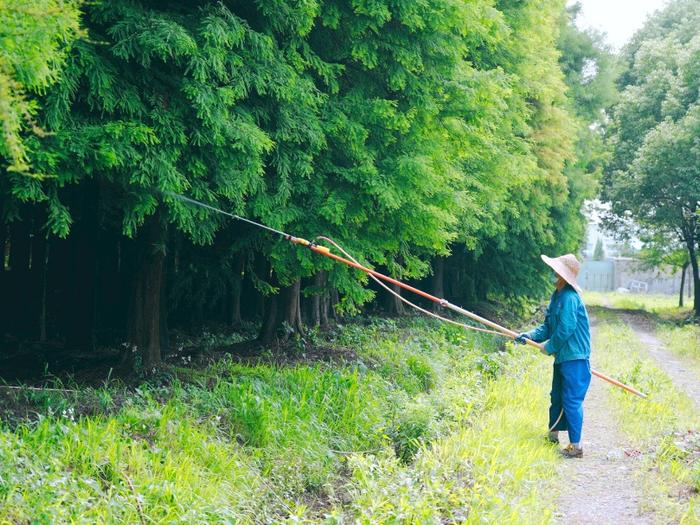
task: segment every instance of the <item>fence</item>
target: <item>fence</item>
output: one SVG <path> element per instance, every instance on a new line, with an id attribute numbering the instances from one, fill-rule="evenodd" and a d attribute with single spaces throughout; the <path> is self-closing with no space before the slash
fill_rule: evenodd
<path id="1" fill-rule="evenodd" d="M 605 292 L 623 288 L 639 293 L 676 294 L 680 291 L 681 274 L 680 270 L 673 271 L 669 268 L 647 269 L 641 267 L 638 260 L 624 257 L 618 257 L 600 261 L 584 260 L 578 280 L 584 290 Z M 692 277 L 688 270 L 685 283 L 685 291 L 690 298 L 692 294 Z"/>

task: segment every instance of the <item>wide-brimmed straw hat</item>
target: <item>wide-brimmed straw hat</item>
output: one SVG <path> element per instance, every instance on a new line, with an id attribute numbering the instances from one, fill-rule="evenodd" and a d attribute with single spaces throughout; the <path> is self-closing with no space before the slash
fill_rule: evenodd
<path id="1" fill-rule="evenodd" d="M 580 270 L 580 264 L 574 254 L 566 254 L 559 257 L 551 258 L 545 255 L 541 255 L 542 260 L 555 271 L 555 273 L 561 277 L 579 293 L 583 293 L 576 280 Z"/>

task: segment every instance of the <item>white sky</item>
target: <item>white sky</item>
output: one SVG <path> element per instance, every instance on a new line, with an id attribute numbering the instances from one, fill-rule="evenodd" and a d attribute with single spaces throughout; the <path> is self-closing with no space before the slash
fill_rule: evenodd
<path id="1" fill-rule="evenodd" d="M 577 25 L 582 28 L 594 28 L 607 34 L 607 42 L 612 45 L 614 49 L 618 50 L 631 38 L 635 31 L 641 28 L 648 16 L 665 5 L 668 0 L 578 0 L 582 5 L 582 10 L 577 21 Z M 574 3 L 574 0 L 569 0 L 569 4 Z"/>

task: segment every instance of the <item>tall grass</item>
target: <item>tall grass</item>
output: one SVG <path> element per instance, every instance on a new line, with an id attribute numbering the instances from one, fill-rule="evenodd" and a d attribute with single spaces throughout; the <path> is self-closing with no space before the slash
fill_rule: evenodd
<path id="1" fill-rule="evenodd" d="M 468 406 L 476 401 L 469 395 L 474 391 L 459 381 L 446 384 L 438 396 L 461 400 L 451 406 L 463 406 L 460 415 L 454 419 L 449 432 L 420 449 L 413 464 L 408 467 L 390 455 L 356 455 L 350 458 L 352 477 L 347 489 L 352 496 L 352 504 L 343 508 L 334 508 L 332 523 L 356 522 L 365 524 L 384 523 L 548 523 L 552 516 L 556 451 L 542 440 L 546 403 L 542 377 L 544 360 L 521 354 L 507 358 L 508 371 L 486 385 L 477 409 L 467 410 Z"/>
<path id="2" fill-rule="evenodd" d="M 32 417 L 20 420 L 5 418 L 0 430 L 0 523 L 263 523 L 302 522 L 427 523 L 448 520 L 474 522 L 481 516 L 504 522 L 547 521 L 551 514 L 547 486 L 556 456 L 539 438 L 544 422 L 532 418 L 533 413 L 544 414 L 545 380 L 540 381 L 542 361 L 522 350 L 512 353 L 494 339 L 419 320 L 400 322 L 375 320 L 366 326 L 349 325 L 328 336 L 325 345 L 354 348 L 358 358 L 347 364 L 243 365 L 226 358 L 205 369 L 178 374 L 186 379 L 147 383 L 130 390 L 120 387 L 82 390 L 75 396 L 52 392 L 14 393 L 16 403 L 31 407 Z"/>

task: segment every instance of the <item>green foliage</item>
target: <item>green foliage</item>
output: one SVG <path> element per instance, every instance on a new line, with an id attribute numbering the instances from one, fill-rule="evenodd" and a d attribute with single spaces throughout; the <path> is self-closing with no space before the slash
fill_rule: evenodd
<path id="1" fill-rule="evenodd" d="M 452 430 L 434 439 L 429 446 L 419 448 L 413 462 L 407 465 L 395 457 L 383 455 L 356 455 L 350 458 L 349 465 L 352 475 L 348 488 L 352 497 L 346 508 L 337 507 L 332 514 L 331 524 L 354 520 L 360 523 L 431 523 L 443 521 L 466 523 L 549 523 L 552 519 L 555 452 L 541 437 L 538 424 L 533 418 L 533 400 L 538 400 L 537 409 L 545 412 L 543 375 L 546 363 L 535 356 L 522 354 L 509 355 L 508 368 L 515 376 L 508 372 L 485 384 L 486 389 L 479 394 L 484 404 L 459 413 Z M 450 397 L 450 405 L 468 407 L 474 402 L 472 386 L 457 382 L 442 388 L 442 394 Z"/>
<path id="2" fill-rule="evenodd" d="M 657 329 L 657 334 L 667 348 L 674 353 L 685 358 L 694 363 L 694 367 L 700 371 L 700 327 L 694 324 L 690 324 L 683 326 L 679 326 L 671 324 L 659 325 Z"/>
<path id="3" fill-rule="evenodd" d="M 669 238 L 657 232 L 654 234 L 643 238 L 644 246 L 639 254 L 639 258 L 650 267 L 670 266 L 674 269 L 685 269 L 690 263 L 687 250 L 676 238 Z"/>
<path id="4" fill-rule="evenodd" d="M 606 173 L 603 196 L 611 205 L 610 223 L 620 229 L 641 231 L 642 235 L 653 239 L 666 238 L 671 246 L 683 243 L 693 267 L 696 286 L 700 278 L 696 254 L 700 237 L 697 216 L 700 199 L 700 176 L 697 140 L 700 135 L 700 72 L 697 58 L 700 52 L 700 41 L 695 37 L 700 8 L 696 2 L 677 0 L 653 17 L 624 50 L 623 57 L 626 67 L 619 81 L 621 92 L 620 99 L 614 109 L 610 132 L 614 155 Z M 700 295 L 696 295 L 695 311 L 700 312 Z"/>
<path id="5" fill-rule="evenodd" d="M 30 133 L 41 137 L 44 133 L 35 120 L 39 108 L 37 96 L 46 92 L 47 88 L 57 80 L 70 45 L 79 33 L 79 0 L 1 0 L 0 5 L 0 126 L 0 156 L 3 160 L 3 168 L 23 175 L 33 172 L 29 160 L 29 150 L 33 141 L 27 138 Z"/>
<path id="6" fill-rule="evenodd" d="M 561 20 L 558 44 L 561 54 L 559 61 L 564 73 L 570 99 L 575 108 L 575 113 L 587 123 L 598 123 L 604 120 L 603 111 L 614 103 L 617 97 L 615 82 L 618 68 L 611 50 L 604 42 L 604 35 L 592 29 L 581 30 L 576 27 L 575 22 L 581 11 L 582 5 L 578 2 L 568 6 Z"/>
<path id="7" fill-rule="evenodd" d="M 220 4 L 187 9 L 180 14 L 127 2 L 113 2 L 90 6 L 84 18 L 92 39 L 76 45 L 60 83 L 47 97 L 45 121 L 55 132 L 46 145 L 54 154 L 56 179 L 38 191 L 51 195 L 68 183 L 73 184 L 98 176 L 110 189 L 111 199 L 104 199 L 104 215 L 119 218 L 121 231 L 132 237 L 147 216 L 154 213 L 160 202 L 165 207 L 167 220 L 197 243 L 211 242 L 222 220 L 160 192 L 186 193 L 208 202 L 216 195 L 228 200 L 236 211 L 244 214 L 246 197 L 260 196 L 251 203 L 257 216 L 278 227 L 285 219 L 269 216 L 286 199 L 284 185 L 289 173 L 309 174 L 308 157 L 287 151 L 291 144 L 311 152 L 320 145 L 317 119 L 309 119 L 320 100 L 309 79 L 298 74 L 272 39 L 251 29 L 248 23 Z M 272 162 L 283 178 L 263 181 L 264 167 Z M 55 233 L 66 234 L 65 224 L 54 225 Z M 274 146 L 276 154 L 269 158 Z"/>
<path id="8" fill-rule="evenodd" d="M 414 457 L 423 443 L 430 442 L 435 430 L 431 428 L 435 420 L 434 407 L 428 403 L 419 401 L 406 406 L 398 417 L 394 427 L 390 430 L 389 435 L 394 446 L 395 453 L 397 458 L 405 463 L 409 463 Z"/>
<path id="9" fill-rule="evenodd" d="M 557 253 L 577 250 L 583 236 L 584 220 L 580 210 L 583 201 L 593 195 L 603 160 L 603 149 L 599 133 L 589 129 L 610 99 L 612 57 L 599 43 L 598 36 L 580 32 L 574 24 L 575 11 L 566 13 L 562 2 L 534 3 L 501 2 L 497 5 L 508 33 L 494 33 L 492 45 L 474 53 L 478 58 L 472 62 L 487 71 L 470 72 L 470 83 L 479 83 L 467 93 L 478 93 L 478 101 L 461 98 L 468 116 L 457 130 L 460 143 L 457 147 L 466 177 L 458 232 L 465 246 L 454 248 L 457 258 L 457 285 L 465 298 L 500 298 L 516 304 L 520 295 L 540 296 L 545 288 L 546 272 L 538 262 L 540 253 Z M 592 60 L 598 66 L 584 78 L 584 70 Z M 587 98 L 587 89 L 594 85 L 596 94 Z"/>
<path id="10" fill-rule="evenodd" d="M 588 131 L 589 120 L 607 100 L 608 59 L 592 36 L 577 33 L 563 0 L 533 2 L 377 0 L 369 3 L 332 0 L 215 3 L 115 0 L 84 5 L 84 36 L 72 46 L 60 78 L 44 95 L 36 120 L 49 134 L 32 138 L 28 160 L 45 179 L 11 176 L 0 182 L 3 216 L 26 221 L 59 238 L 97 225 L 100 236 L 126 248 L 110 259 L 102 255 L 96 266 L 145 275 L 144 264 L 165 269 L 168 304 L 182 319 L 203 318 L 213 309 L 224 310 L 235 289 L 268 297 L 303 279 L 302 294 L 333 293 L 333 308 L 340 313 L 355 313 L 375 296 L 364 275 L 176 198 L 176 192 L 310 239 L 320 234 L 332 236 L 363 261 L 404 280 L 428 277 L 434 256 L 446 257 L 452 299 L 478 300 L 501 299 L 522 305 L 524 295 L 541 296 L 547 272 L 538 255 L 576 250 L 584 227 L 579 205 L 592 193 L 602 156 L 596 134 Z M 134 333 L 127 336 L 154 351 L 143 362 L 157 361 L 155 343 Z M 583 74 L 591 59 L 597 61 L 596 75 Z M 144 332 L 142 323 L 128 321 L 131 332 Z M 268 306 L 249 308 L 251 320 Z M 324 284 L 308 285 L 322 271 Z M 597 95 L 585 99 L 589 82 Z M 132 293 L 138 302 L 138 281 Z"/>

